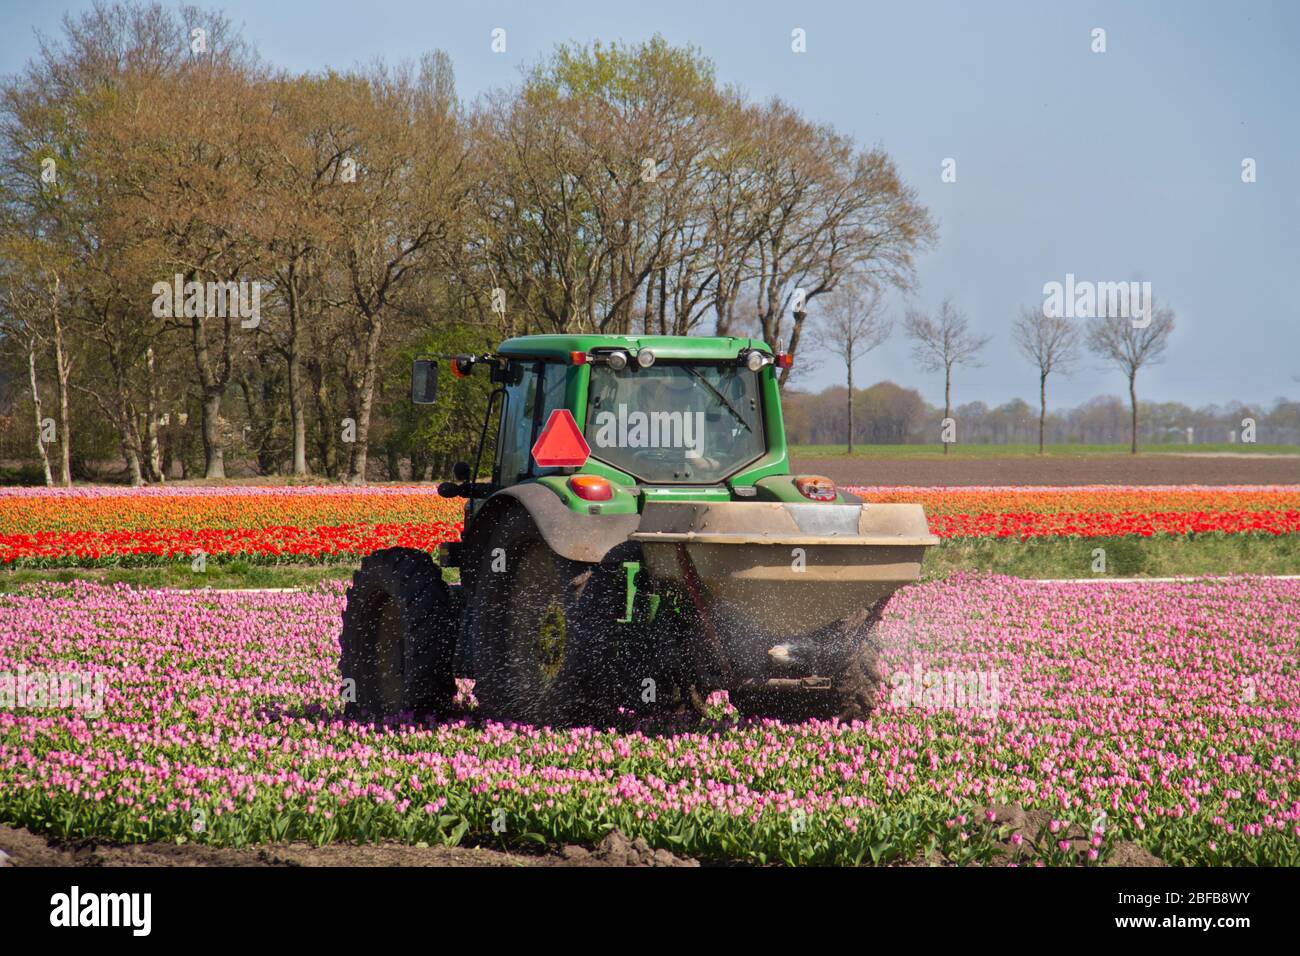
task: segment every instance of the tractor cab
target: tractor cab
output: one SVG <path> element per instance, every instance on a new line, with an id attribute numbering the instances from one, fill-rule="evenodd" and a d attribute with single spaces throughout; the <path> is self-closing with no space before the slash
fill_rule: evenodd
<path id="1" fill-rule="evenodd" d="M 456 482 L 446 483 L 445 494 L 467 497 L 471 516 L 491 493 L 524 482 L 543 481 L 559 490 L 566 504 L 585 510 L 584 502 L 609 501 L 600 511 L 639 509 L 649 500 L 730 500 L 734 498 L 827 500 L 828 479 L 813 481 L 818 497 L 796 491 L 790 480 L 776 372 L 790 366 L 790 358 L 748 338 L 716 337 L 538 335 L 506 340 L 495 354 L 448 357 L 452 375 L 463 376 L 485 364 L 497 388 L 492 392 L 476 464 L 457 467 Z M 432 401 L 437 364 L 423 359 L 415 367 L 412 398 L 419 403 Z M 488 470 L 480 456 L 491 428 L 496 428 L 496 457 L 490 464 L 490 482 L 476 480 Z M 784 477 L 789 488 L 774 489 L 763 479 Z"/>

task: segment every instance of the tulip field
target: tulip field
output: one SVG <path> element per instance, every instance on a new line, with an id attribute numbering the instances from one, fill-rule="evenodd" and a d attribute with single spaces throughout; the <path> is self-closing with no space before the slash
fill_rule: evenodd
<path id="1" fill-rule="evenodd" d="M 265 563 L 317 563 L 355 560 L 382 547 L 403 546 L 430 550 L 460 535 L 462 501 L 442 498 L 429 486 L 384 486 L 360 489 L 326 486 L 205 488 L 156 486 L 145 489 L 0 489 L 0 567 L 139 566 L 191 559 L 194 555 L 233 556 Z M 1277 486 L 1133 486 L 942 488 L 850 488 L 868 502 L 914 501 L 925 505 L 932 532 L 944 539 L 1001 539 L 1180 536 L 1213 534 L 1276 537 L 1300 532 L 1300 485 Z"/>
<path id="2" fill-rule="evenodd" d="M 67 840 L 166 841 L 235 845 L 275 841 L 396 841 L 520 846 L 595 841 L 612 826 L 657 846 L 705 860 L 801 863 L 1105 863 L 1118 846 L 1135 844 L 1169 864 L 1300 864 L 1300 580 L 1247 578 L 1146 584 L 1029 582 L 987 575 L 962 575 L 900 591 L 885 617 L 888 684 L 878 711 L 865 723 L 731 724 L 725 719 L 673 726 L 564 730 L 480 724 L 472 713 L 441 726 L 356 724 L 340 718 L 337 633 L 344 592 L 337 583 L 297 594 L 153 590 L 85 583 L 46 584 L 0 597 L 0 672 L 64 669 L 103 676 L 102 713 L 18 708 L 0 710 L 0 820 Z M 1007 839 L 995 821 L 1008 804 L 1039 815 L 1041 827 Z M 981 693 L 962 700 L 944 694 L 942 674 L 979 675 Z"/>
<path id="3" fill-rule="evenodd" d="M 725 695 L 710 697 L 710 715 L 570 730 L 498 725 L 477 717 L 471 680 L 459 682 L 460 719 L 436 726 L 397 718 L 380 725 L 343 719 L 338 672 L 343 585 L 336 580 L 289 592 L 157 588 L 44 578 L 0 592 L 0 821 L 64 841 L 157 842 L 236 846 L 283 842 L 472 845 L 521 850 L 598 842 L 611 828 L 675 854 L 708 862 L 876 864 L 1104 864 L 1142 853 L 1171 865 L 1300 864 L 1300 579 L 1237 574 L 1161 582 L 1038 581 L 960 570 L 898 592 L 883 620 L 886 680 L 877 709 L 865 723 L 737 721 Z M 269 565 L 350 565 L 375 549 L 396 545 L 430 550 L 460 535 L 462 503 L 422 486 L 0 490 L 0 566 L 26 574 L 175 565 L 202 555 Z M 1276 541 L 1284 565 L 1300 527 L 1300 486 L 851 488 L 867 502 L 919 501 L 944 544 L 1015 548 L 1054 539 L 1141 548 L 1156 541 Z M 48 674 L 74 674 L 102 691 L 94 709 L 38 697 L 24 681 Z"/>

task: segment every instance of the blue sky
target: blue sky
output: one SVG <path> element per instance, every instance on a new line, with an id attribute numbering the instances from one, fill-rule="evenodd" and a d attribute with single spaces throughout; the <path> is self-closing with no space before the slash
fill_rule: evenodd
<path id="1" fill-rule="evenodd" d="M 812 117 L 889 151 L 939 223 L 940 243 L 921 258 L 913 305 L 928 309 L 950 295 L 978 330 L 994 335 L 982 367 L 957 372 L 955 401 L 1036 399 L 1036 372 L 1013 350 L 1007 330 L 1020 305 L 1041 305 L 1043 284 L 1073 275 L 1097 281 L 1150 280 L 1157 299 L 1175 308 L 1178 324 L 1165 363 L 1139 375 L 1139 396 L 1194 404 L 1300 396 L 1300 227 L 1300 4 L 1292 2 L 966 3 L 746 3 L 476 2 L 227 0 L 218 4 L 272 64 L 297 71 L 412 58 L 437 47 L 450 53 L 463 97 L 516 82 L 521 71 L 563 40 L 637 41 L 659 32 L 671 42 L 696 45 L 717 64 L 719 76 L 760 100 L 778 94 Z M 34 29 L 56 33 L 62 14 L 90 4 L 0 0 L 0 72 L 14 72 L 35 50 Z M 942 377 L 916 371 L 899 333 L 857 366 L 857 381 L 893 380 L 919 389 L 932 402 L 942 401 Z M 1100 393 L 1124 394 L 1122 376 L 1088 357 L 1075 373 L 1050 387 L 1052 406 L 1072 405 Z M 842 379 L 843 369 L 828 358 L 803 384 L 815 387 Z M 948 156 L 957 160 L 957 182 L 941 183 L 941 164 Z M 790 52 L 791 29 L 806 30 L 807 53 Z M 491 30 L 507 30 L 507 52 L 490 51 Z M 1257 161 L 1257 182 L 1240 181 L 1245 156 Z M 1091 52 L 1092 29 L 1106 30 L 1106 53 Z"/>

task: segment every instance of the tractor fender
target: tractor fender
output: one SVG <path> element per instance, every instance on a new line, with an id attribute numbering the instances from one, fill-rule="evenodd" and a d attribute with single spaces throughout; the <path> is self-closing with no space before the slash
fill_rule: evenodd
<path id="1" fill-rule="evenodd" d="M 592 515 L 575 512 L 564 505 L 556 494 L 544 485 L 535 483 L 523 483 L 498 491 L 487 500 L 471 521 L 466 543 L 467 551 L 475 551 L 486 542 L 493 522 L 503 517 L 506 510 L 521 506 L 530 517 L 549 548 L 563 558 L 584 563 L 598 563 L 615 546 L 625 543 L 639 525 L 641 516 L 637 514 Z"/>

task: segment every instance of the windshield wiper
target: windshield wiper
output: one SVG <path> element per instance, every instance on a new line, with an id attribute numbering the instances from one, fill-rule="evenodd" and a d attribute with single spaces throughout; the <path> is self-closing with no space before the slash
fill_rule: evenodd
<path id="1" fill-rule="evenodd" d="M 689 365 L 683 365 L 685 369 L 708 388 L 734 417 L 738 421 L 744 426 L 747 431 L 754 431 L 741 414 L 723 394 L 699 372 L 693 367 Z"/>

